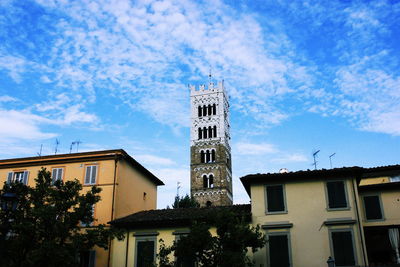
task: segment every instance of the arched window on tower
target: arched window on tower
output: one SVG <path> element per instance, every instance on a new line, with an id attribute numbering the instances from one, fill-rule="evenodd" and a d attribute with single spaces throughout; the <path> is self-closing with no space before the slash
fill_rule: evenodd
<path id="1" fill-rule="evenodd" d="M 213 137 L 217 137 L 217 126 L 214 126 L 213 129 Z"/>
<path id="2" fill-rule="evenodd" d="M 205 163 L 206 162 L 205 159 L 205 153 L 202 149 L 200 153 L 201 163 Z"/>
<path id="3" fill-rule="evenodd" d="M 211 201 L 207 201 L 206 203 L 206 207 L 211 207 L 212 206 L 212 202 Z"/>
<path id="4" fill-rule="evenodd" d="M 211 138 L 213 137 L 213 130 L 211 126 L 209 126 L 208 129 L 208 137 Z"/>
<path id="5" fill-rule="evenodd" d="M 216 158 L 216 154 L 215 149 L 212 149 L 211 152 L 211 162 L 215 162 Z"/>
<path id="6" fill-rule="evenodd" d="M 203 138 L 206 139 L 208 135 L 207 134 L 207 129 L 205 126 L 203 129 Z"/>
<path id="7" fill-rule="evenodd" d="M 199 126 L 198 131 L 198 139 L 202 139 L 202 130 Z"/>
<path id="8" fill-rule="evenodd" d="M 213 178 L 214 178 L 212 174 L 210 174 L 208 180 L 208 188 L 213 188 L 214 187 Z"/>
<path id="9" fill-rule="evenodd" d="M 202 115 L 202 110 L 201 106 L 198 106 L 198 117 L 201 117 Z"/>
<path id="10" fill-rule="evenodd" d="M 205 175 L 203 175 L 203 188 L 208 188 L 208 177 Z"/>
<path id="11" fill-rule="evenodd" d="M 212 108 L 213 112 L 213 115 L 216 115 L 216 104 L 213 104 Z"/>
<path id="12" fill-rule="evenodd" d="M 212 106 L 210 105 L 208 105 L 208 114 L 209 116 L 212 115 Z"/>
<path id="13" fill-rule="evenodd" d="M 211 157 L 210 153 L 211 154 L 209 150 L 206 150 L 206 163 L 210 162 Z"/>
<path id="14" fill-rule="evenodd" d="M 203 105 L 203 111 L 202 109 L 203 113 L 203 116 L 207 116 L 207 109 L 205 105 Z"/>

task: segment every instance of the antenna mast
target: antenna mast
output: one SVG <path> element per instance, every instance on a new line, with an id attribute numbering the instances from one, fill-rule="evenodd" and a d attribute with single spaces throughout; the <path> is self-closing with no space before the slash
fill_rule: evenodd
<path id="1" fill-rule="evenodd" d="M 55 151 L 55 155 L 56 155 L 58 151 L 58 147 L 59 143 L 60 143 L 58 139 L 56 137 Z"/>
<path id="2" fill-rule="evenodd" d="M 317 154 L 321 151 L 319 150 L 317 150 L 317 151 L 313 153 L 313 155 L 314 163 L 313 164 L 316 171 L 317 168 L 317 163 L 316 158 Z"/>
<path id="3" fill-rule="evenodd" d="M 334 153 L 329 156 L 330 163 L 330 167 L 332 170 L 332 157 L 337 153 Z"/>
<path id="4" fill-rule="evenodd" d="M 43 144 L 41 144 L 40 151 L 41 152 L 37 153 L 39 157 L 41 157 Z"/>

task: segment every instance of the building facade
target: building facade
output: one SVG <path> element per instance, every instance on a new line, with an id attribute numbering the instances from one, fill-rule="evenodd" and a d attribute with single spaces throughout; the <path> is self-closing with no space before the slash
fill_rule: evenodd
<path id="1" fill-rule="evenodd" d="M 164 183 L 130 156 L 123 149 L 111 150 L 56 155 L 37 157 L 21 158 L 0 160 L 0 183 L 18 181 L 34 187 L 34 180 L 37 176 L 39 170 L 43 167 L 52 173 L 52 180 L 61 180 L 65 181 L 69 180 L 78 179 L 82 185 L 84 193 L 94 185 L 103 189 L 100 193 L 101 200 L 94 207 L 94 225 L 99 224 L 106 224 L 110 221 L 138 211 L 155 209 L 157 201 L 157 186 L 162 185 Z M 89 258 L 84 260 L 87 267 L 98 266 L 109 266 L 111 259 L 111 254 L 113 247 L 106 251 L 100 248 L 96 248 L 85 256 Z"/>
<path id="2" fill-rule="evenodd" d="M 216 85 L 210 81 L 207 88 L 204 84 L 197 88 L 190 85 L 191 118 L 191 140 L 190 144 L 191 170 L 191 195 L 198 201 L 201 206 L 219 206 L 232 205 L 233 201 L 232 196 L 232 173 L 230 139 L 229 108 L 228 96 L 224 87 L 224 83 L 220 82 Z"/>

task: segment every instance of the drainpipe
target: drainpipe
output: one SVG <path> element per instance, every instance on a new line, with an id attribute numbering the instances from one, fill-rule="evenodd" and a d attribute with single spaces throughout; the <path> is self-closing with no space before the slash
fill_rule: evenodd
<path id="1" fill-rule="evenodd" d="M 129 252 L 128 254 L 129 250 L 129 229 L 127 232 L 127 238 L 126 236 L 127 240 L 126 245 L 125 263 L 125 267 L 129 266 L 128 265 L 128 258 Z"/>
<path id="2" fill-rule="evenodd" d="M 352 182 L 353 196 L 355 203 L 355 207 L 357 218 L 359 231 L 359 235 L 360 237 L 362 254 L 364 262 L 365 265 L 368 266 L 368 262 L 366 256 L 366 251 L 363 228 L 362 227 L 361 222 L 362 224 L 362 219 L 359 211 L 358 204 L 358 197 L 356 194 L 356 189 L 354 181 L 354 178 L 351 179 Z"/>
<path id="3" fill-rule="evenodd" d="M 117 154 L 116 153 L 114 160 L 114 172 L 113 183 L 112 198 L 112 202 L 111 217 L 110 221 L 112 221 L 114 218 L 114 209 L 115 195 L 116 183 L 116 179 L 117 165 L 119 158 Z M 111 250 L 111 240 L 109 240 L 108 258 L 108 262 L 107 266 L 109 267 L 110 266 Z"/>

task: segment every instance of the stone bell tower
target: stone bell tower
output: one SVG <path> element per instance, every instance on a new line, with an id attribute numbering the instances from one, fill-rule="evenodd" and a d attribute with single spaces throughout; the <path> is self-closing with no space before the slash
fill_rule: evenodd
<path id="1" fill-rule="evenodd" d="M 199 202 L 202 207 L 207 206 L 219 206 L 232 205 L 233 201 L 232 196 L 232 176 L 230 139 L 229 108 L 228 98 L 223 81 L 216 85 L 210 81 L 207 88 L 204 84 L 197 88 L 194 86 L 190 85 L 191 117 L 191 195 Z"/>

